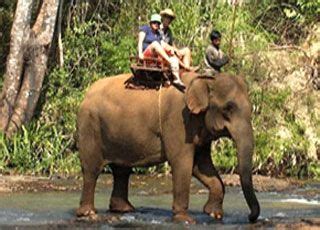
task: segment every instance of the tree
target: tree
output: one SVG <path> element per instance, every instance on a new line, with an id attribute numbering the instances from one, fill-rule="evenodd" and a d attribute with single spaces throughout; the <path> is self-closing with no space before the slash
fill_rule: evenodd
<path id="1" fill-rule="evenodd" d="M 9 136 L 31 119 L 38 101 L 47 67 L 47 61 L 53 38 L 59 8 L 59 4 L 62 4 L 62 0 L 42 0 L 40 8 L 34 24 L 31 26 L 32 21 L 31 18 L 33 7 L 35 4 L 36 0 L 18 0 L 11 32 L 10 45 L 10 51 L 7 59 L 3 87 L 0 97 L 0 130 L 4 132 Z"/>

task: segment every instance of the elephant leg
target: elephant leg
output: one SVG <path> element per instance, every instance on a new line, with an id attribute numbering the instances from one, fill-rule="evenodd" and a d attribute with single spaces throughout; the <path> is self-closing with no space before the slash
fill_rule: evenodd
<path id="1" fill-rule="evenodd" d="M 216 219 L 222 219 L 223 215 L 223 202 L 225 190 L 223 183 L 221 179 L 213 165 L 210 154 L 210 146 L 206 146 L 206 147 L 202 149 L 196 153 L 194 166 L 193 170 L 193 174 L 202 184 L 208 188 L 209 192 L 209 197 L 203 209 L 204 212 Z"/>
<path id="2" fill-rule="evenodd" d="M 133 205 L 129 202 L 128 197 L 128 187 L 129 179 L 131 172 L 131 168 L 129 167 L 124 167 L 113 165 L 111 165 L 114 181 L 113 186 L 113 190 L 111 196 L 110 203 L 109 207 L 111 212 L 130 212 L 134 211 L 134 209 Z"/>
<path id="3" fill-rule="evenodd" d="M 96 117 L 92 116 L 89 114 L 82 114 L 82 117 L 79 118 L 77 126 L 78 132 L 78 138 L 79 155 L 81 163 L 83 178 L 83 186 L 81 198 L 80 202 L 80 206 L 76 212 L 77 216 L 91 216 L 95 214 L 96 210 L 94 206 L 94 197 L 95 189 L 98 177 L 105 165 L 109 163 L 106 159 L 103 158 L 103 151 L 101 148 L 102 144 L 100 138 L 97 138 L 99 134 L 100 126 L 95 124 L 99 124 Z"/>
<path id="4" fill-rule="evenodd" d="M 190 187 L 192 172 L 193 162 L 193 153 L 191 154 L 187 152 L 182 152 L 181 156 L 175 157 L 173 161 L 168 160 L 172 168 L 173 182 L 173 220 L 176 222 L 183 222 L 193 224 L 195 223 L 195 220 L 189 216 L 188 211 Z"/>
<path id="5" fill-rule="evenodd" d="M 96 210 L 94 206 L 94 194 L 97 180 L 101 170 L 95 167 L 92 168 L 94 169 L 90 169 L 83 167 L 82 166 L 83 180 L 83 186 L 80 204 L 80 207 L 77 209 L 76 214 L 78 217 L 85 216 L 91 216 L 95 214 Z M 102 166 L 102 161 L 101 164 Z"/>

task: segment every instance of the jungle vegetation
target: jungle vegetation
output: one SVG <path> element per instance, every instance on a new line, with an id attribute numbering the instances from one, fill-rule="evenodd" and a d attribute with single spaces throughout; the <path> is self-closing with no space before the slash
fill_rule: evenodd
<path id="1" fill-rule="evenodd" d="M 244 75 L 248 84 L 253 108 L 253 124 L 255 132 L 255 144 L 254 173 L 281 177 L 288 176 L 303 178 L 320 178 L 320 161 L 309 156 L 307 151 L 310 144 L 305 137 L 305 128 L 294 115 L 294 111 L 283 109 L 291 93 L 289 88 L 280 88 L 268 87 L 269 71 L 263 57 L 270 47 L 299 47 L 309 35 L 310 28 L 319 25 L 320 0 L 309 1 L 305 0 L 254 0 L 240 1 L 236 4 L 223 0 L 210 1 L 204 0 L 143 0 L 139 1 L 129 0 L 86 0 L 52 1 L 60 5 L 55 12 L 56 21 L 54 33 L 49 43 L 51 48 L 47 52 L 48 61 L 39 92 L 39 98 L 35 100 L 34 109 L 26 113 L 28 119 L 21 120 L 21 124 L 8 135 L 0 133 L 0 173 L 51 174 L 71 175 L 80 172 L 80 165 L 75 144 L 75 126 L 77 109 L 88 87 L 97 79 L 129 71 L 129 56 L 136 54 L 138 27 L 147 23 L 150 15 L 165 8 L 171 8 L 176 14 L 178 18 L 171 24 L 177 46 L 187 46 L 191 48 L 194 65 L 202 65 L 204 50 L 209 42 L 208 36 L 213 28 L 217 29 L 223 34 L 222 49 L 231 57 L 231 61 L 223 71 Z M 17 5 L 20 0 L 1 0 L 0 7 L 0 86 L 3 89 L 10 44 L 13 37 L 11 30 Z M 228 140 L 221 140 L 212 147 L 213 160 L 221 172 L 229 173 L 235 171 L 237 160 L 232 142 Z M 43 0 L 32 0 L 30 25 L 34 29 Z M 169 167 L 165 165 L 161 167 L 141 168 L 134 169 L 137 173 L 160 172 L 167 171 Z M 277 135 L 279 125 L 284 125 L 292 135 L 289 140 Z M 314 126 L 319 125 L 319 115 L 314 115 Z M 310 106 L 319 106 L 316 101 L 309 100 Z M 279 124 L 278 116 L 284 117 L 284 122 Z M 320 142 L 320 127 L 317 134 Z M 320 152 L 319 142 L 316 150 Z"/>

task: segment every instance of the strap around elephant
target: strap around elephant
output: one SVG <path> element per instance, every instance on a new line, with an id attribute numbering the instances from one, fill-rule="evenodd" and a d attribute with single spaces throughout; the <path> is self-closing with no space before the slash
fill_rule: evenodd
<path id="1" fill-rule="evenodd" d="M 159 124 L 160 136 L 162 136 L 162 128 L 161 113 L 161 97 L 162 85 L 161 83 L 159 90 L 158 105 L 159 120 Z"/>

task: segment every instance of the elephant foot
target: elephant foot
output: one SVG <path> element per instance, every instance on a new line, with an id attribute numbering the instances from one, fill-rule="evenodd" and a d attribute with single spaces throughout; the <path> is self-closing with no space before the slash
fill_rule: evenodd
<path id="1" fill-rule="evenodd" d="M 173 218 L 173 222 L 177 223 L 192 224 L 196 224 L 196 223 L 195 219 L 194 219 L 186 213 L 176 213 L 178 214 L 174 214 Z"/>
<path id="2" fill-rule="evenodd" d="M 126 200 L 119 198 L 111 198 L 109 208 L 111 212 L 119 212 L 121 213 L 134 212 L 135 210 L 134 206 L 127 200 Z"/>
<path id="3" fill-rule="evenodd" d="M 97 210 L 91 205 L 83 205 L 85 206 L 80 206 L 76 211 L 77 218 L 78 217 L 88 217 L 94 219 L 95 219 L 97 215 L 96 216 Z"/>
<path id="4" fill-rule="evenodd" d="M 205 213 L 217 220 L 222 220 L 224 213 L 222 208 L 215 208 L 211 205 L 206 205 L 204 208 L 204 213 Z"/>
<path id="5" fill-rule="evenodd" d="M 221 210 L 217 210 L 212 212 L 209 214 L 212 218 L 213 218 L 217 220 L 222 220 L 223 218 L 223 211 Z"/>

